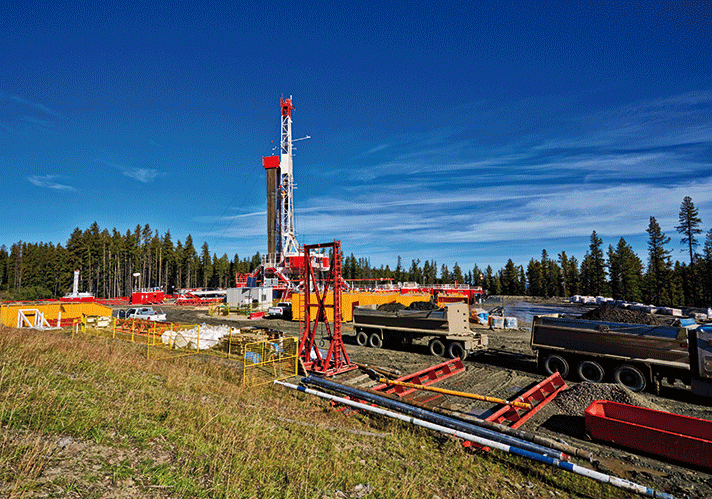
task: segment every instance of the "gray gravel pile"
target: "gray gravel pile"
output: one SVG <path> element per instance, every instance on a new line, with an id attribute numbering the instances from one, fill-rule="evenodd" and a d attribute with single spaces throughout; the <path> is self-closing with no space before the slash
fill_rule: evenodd
<path id="1" fill-rule="evenodd" d="M 659 406 L 649 401 L 642 395 L 635 393 L 620 385 L 616 384 L 590 383 L 584 382 L 559 393 L 553 402 L 564 414 L 575 416 L 583 416 L 586 408 L 593 402 L 597 400 L 605 400 L 643 407 L 658 410 L 662 410 Z"/>

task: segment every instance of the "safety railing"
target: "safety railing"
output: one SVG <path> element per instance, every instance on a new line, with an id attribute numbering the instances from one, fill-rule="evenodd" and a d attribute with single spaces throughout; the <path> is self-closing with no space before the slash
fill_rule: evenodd
<path id="1" fill-rule="evenodd" d="M 107 338 L 117 339 L 145 347 L 146 357 L 155 359 L 161 356 L 166 358 L 200 354 L 244 363 L 244 384 L 254 386 L 270 382 L 276 379 L 283 379 L 297 375 L 297 337 L 283 337 L 279 332 L 254 328 L 237 329 L 226 326 L 190 325 L 181 325 L 173 323 L 161 323 L 136 319 L 118 319 L 113 317 L 85 316 L 75 321 L 72 332 Z"/>
<path id="2" fill-rule="evenodd" d="M 287 337 L 270 340 L 266 340 L 245 345 L 244 362 L 244 375 L 243 379 L 246 386 L 254 386 L 269 383 L 275 380 L 285 379 L 297 375 L 298 363 L 298 339 L 294 337 Z"/>

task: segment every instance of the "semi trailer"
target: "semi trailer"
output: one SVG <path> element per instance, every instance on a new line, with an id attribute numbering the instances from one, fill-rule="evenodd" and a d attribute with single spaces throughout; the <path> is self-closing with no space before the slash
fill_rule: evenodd
<path id="1" fill-rule="evenodd" d="M 613 381 L 637 393 L 651 387 L 658 393 L 662 381 L 666 380 L 672 385 L 677 379 L 691 389 L 694 394 L 712 397 L 712 326 L 695 326 L 681 327 L 646 325 L 584 320 L 564 317 L 558 315 L 534 316 L 531 335 L 531 348 L 535 352 L 539 369 L 550 375 L 558 371 L 562 377 L 595 383 Z"/>
<path id="2" fill-rule="evenodd" d="M 485 351 L 488 343 L 487 335 L 470 329 L 469 318 L 469 309 L 466 303 L 451 303 L 442 308 L 427 310 L 408 309 L 394 311 L 378 310 L 378 306 L 374 304 L 354 308 L 352 325 L 356 333 L 356 342 L 361 346 L 380 348 L 387 344 L 397 347 L 411 345 L 414 339 L 429 338 L 428 346 L 431 354 L 437 356 L 459 357 L 464 359 L 471 354 Z"/>

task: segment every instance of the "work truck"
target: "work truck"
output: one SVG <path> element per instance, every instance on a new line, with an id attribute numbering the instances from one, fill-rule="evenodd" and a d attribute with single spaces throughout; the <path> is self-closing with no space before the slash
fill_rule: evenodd
<path id="1" fill-rule="evenodd" d="M 166 314 L 162 312 L 158 312 L 151 307 L 137 307 L 124 310 L 119 310 L 117 316 L 119 319 L 137 319 L 148 320 L 158 322 L 165 322 L 167 319 Z"/>
<path id="2" fill-rule="evenodd" d="M 292 302 L 278 302 L 276 306 L 269 307 L 268 312 L 268 318 L 278 318 L 286 320 L 292 320 Z"/>
<path id="3" fill-rule="evenodd" d="M 431 354 L 437 356 L 459 357 L 464 359 L 471 354 L 485 351 L 488 343 L 487 335 L 470 329 L 469 316 L 469 307 L 464 303 L 451 303 L 442 308 L 435 308 L 427 310 L 410 309 L 396 310 L 379 310 L 376 304 L 354 307 L 352 325 L 356 333 L 356 341 L 358 345 L 380 348 L 387 344 L 396 348 L 411 345 L 414 339 L 429 338 L 428 347 Z"/>
<path id="4" fill-rule="evenodd" d="M 697 395 L 712 397 L 712 326 L 698 325 L 683 327 L 660 325 L 647 325 L 585 320 L 576 318 L 569 318 L 556 314 L 534 317 L 531 335 L 531 348 L 536 353 L 538 368 L 549 375 L 558 371 L 562 377 L 595 383 L 613 381 L 637 393 L 651 387 L 658 393 L 663 379 L 672 385 L 677 379 L 688 387 Z"/>

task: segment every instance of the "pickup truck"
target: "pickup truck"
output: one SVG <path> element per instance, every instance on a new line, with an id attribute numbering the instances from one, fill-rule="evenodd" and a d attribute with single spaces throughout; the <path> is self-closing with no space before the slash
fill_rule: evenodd
<path id="1" fill-rule="evenodd" d="M 280 302 L 275 306 L 268 308 L 268 316 L 271 318 L 279 318 L 287 320 L 292 320 L 292 304 L 289 302 Z"/>
<path id="2" fill-rule="evenodd" d="M 127 310 L 119 310 L 117 316 L 118 318 L 147 320 L 159 322 L 163 322 L 167 321 L 165 313 L 155 311 L 152 307 L 138 307 L 136 308 L 131 308 Z"/>

